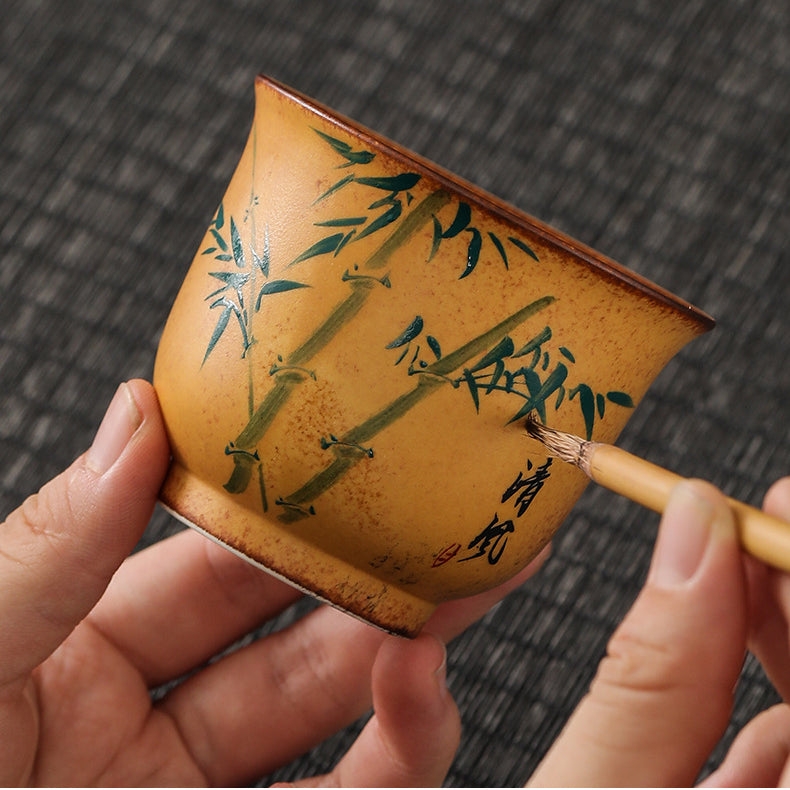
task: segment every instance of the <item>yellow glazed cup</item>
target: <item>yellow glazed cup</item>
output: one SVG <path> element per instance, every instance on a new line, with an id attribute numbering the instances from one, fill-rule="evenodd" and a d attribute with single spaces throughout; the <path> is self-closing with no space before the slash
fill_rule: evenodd
<path id="1" fill-rule="evenodd" d="M 607 259 L 433 165 L 267 78 L 257 78 L 254 124 L 236 172 L 201 244 L 167 321 L 158 351 L 154 379 L 171 441 L 173 462 L 160 499 L 174 515 L 261 567 L 324 600 L 389 631 L 414 636 L 440 601 L 482 592 L 515 575 L 548 542 L 588 482 L 576 468 L 552 461 L 523 432 L 524 417 L 533 409 L 547 425 L 603 441 L 613 442 L 656 374 L 684 344 L 713 325 L 710 317 Z"/>

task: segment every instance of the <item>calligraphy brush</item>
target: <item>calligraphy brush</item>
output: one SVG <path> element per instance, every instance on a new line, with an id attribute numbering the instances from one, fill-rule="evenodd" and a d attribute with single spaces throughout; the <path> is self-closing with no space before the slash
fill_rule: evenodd
<path id="1" fill-rule="evenodd" d="M 533 413 L 528 416 L 525 425 L 528 435 L 542 443 L 551 456 L 576 466 L 596 483 L 654 511 L 662 513 L 674 486 L 683 479 L 681 476 L 609 444 L 584 440 L 577 436 L 547 427 L 540 422 Z M 741 544 L 746 551 L 770 565 L 790 572 L 790 524 L 734 499 L 726 498 L 734 515 Z"/>

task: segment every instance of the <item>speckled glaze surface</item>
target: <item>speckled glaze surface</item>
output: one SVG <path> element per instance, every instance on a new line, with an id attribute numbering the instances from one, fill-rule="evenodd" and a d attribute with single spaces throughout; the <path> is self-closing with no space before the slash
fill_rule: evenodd
<path id="1" fill-rule="evenodd" d="M 613 442 L 656 374 L 684 344 L 713 325 L 710 317 L 605 258 L 445 172 L 269 79 L 257 78 L 255 118 L 246 148 L 179 293 L 161 339 L 154 378 L 173 449 L 173 463 L 160 498 L 173 513 L 251 561 L 371 623 L 398 634 L 415 635 L 439 602 L 487 590 L 517 573 L 550 539 L 588 482 L 579 471 L 551 460 L 523 431 L 523 418 L 533 409 L 550 426 L 603 441 Z"/>

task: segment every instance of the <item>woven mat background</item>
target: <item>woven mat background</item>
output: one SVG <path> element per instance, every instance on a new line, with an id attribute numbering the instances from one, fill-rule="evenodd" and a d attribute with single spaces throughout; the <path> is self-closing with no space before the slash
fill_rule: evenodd
<path id="1" fill-rule="evenodd" d="M 173 298 L 241 152 L 252 117 L 252 81 L 257 72 L 267 73 L 402 143 L 600 250 L 715 315 L 719 327 L 685 349 L 661 375 L 623 433 L 621 445 L 686 475 L 704 476 L 734 496 L 758 505 L 770 481 L 790 471 L 790 10 L 787 0 L 664 0 L 661 4 L 628 0 L 300 0 L 125 0 L 4 0 L 0 34 L 0 515 L 5 515 L 88 446 L 105 407 L 122 378 L 151 376 L 157 340 Z M 449 682 L 462 711 L 466 732 L 447 785 L 512 785 L 525 781 L 587 687 L 611 632 L 641 588 L 658 518 L 607 492 L 590 487 L 556 538 L 553 557 L 538 576 L 450 646 Z M 755 662 L 746 661 L 733 723 L 711 766 L 739 727 L 777 699 Z M 328 770 L 354 738 L 356 725 L 262 783 Z M 164 513 L 156 513 L 143 542 L 151 543 L 176 528 Z"/>

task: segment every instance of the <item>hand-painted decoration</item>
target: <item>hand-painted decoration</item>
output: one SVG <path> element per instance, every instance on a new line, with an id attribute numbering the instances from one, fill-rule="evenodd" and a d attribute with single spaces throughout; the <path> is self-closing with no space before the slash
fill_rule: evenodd
<path id="1" fill-rule="evenodd" d="M 319 438 L 321 448 L 335 453 L 325 469 L 299 489 L 277 499 L 285 507 L 279 518 L 285 522 L 316 514 L 311 503 L 362 458 L 374 458 L 374 449 L 362 445 L 443 384 L 468 391 L 478 413 L 481 397 L 496 391 L 509 393 L 522 401 L 510 421 L 520 420 L 535 409 L 545 423 L 548 399 L 556 412 L 567 396 L 569 401 L 578 398 L 589 439 L 597 416 L 603 418 L 607 402 L 632 409 L 632 397 L 622 392 L 596 393 L 588 383 L 567 386 L 569 367 L 576 359 L 562 344 L 557 351 L 562 360 L 552 364 L 547 345 L 553 334 L 548 325 L 517 350 L 507 330 L 518 326 L 555 300 L 548 294 L 443 357 L 439 339 L 424 331 L 424 319 L 418 315 L 384 349 L 398 349 L 397 366 L 411 353 L 406 374 L 419 377 L 413 388 L 339 438 Z M 266 227 L 263 250 L 259 252 L 249 243 L 247 253 L 234 217 L 229 219 L 229 240 L 225 236 L 225 212 L 222 203 L 209 227 L 209 245 L 201 253 L 235 266 L 229 270 L 208 273 L 221 284 L 205 297 L 210 309 L 221 312 L 206 349 L 204 363 L 235 317 L 241 359 L 254 355 L 253 317 L 260 311 L 263 298 L 309 286 L 293 279 L 269 279 L 272 252 Z M 421 175 L 407 171 L 394 176 L 350 174 L 343 176 L 314 201 L 318 204 L 342 190 L 361 185 L 385 193 L 352 216 L 330 217 L 313 224 L 332 231 L 298 254 L 285 268 L 290 269 L 303 261 L 323 256 L 337 257 L 344 247 L 368 236 L 409 224 L 413 193 Z M 240 435 L 228 444 L 225 453 L 234 455 L 234 470 L 224 487 L 231 493 L 243 493 L 256 473 L 263 509 L 268 511 L 268 499 L 257 445 L 284 402 L 283 393 L 296 385 L 295 372 L 315 379 L 316 373 L 301 364 L 308 360 L 303 353 L 271 367 L 270 376 L 286 375 L 256 407 L 251 377 L 249 381 L 250 420 Z M 458 201 L 453 219 L 445 230 L 435 212 L 430 215 L 434 234 L 425 264 L 432 262 L 443 241 L 467 232 L 469 236 L 459 280 L 471 275 L 479 262 L 484 233 L 507 270 L 510 264 L 504 242 L 492 231 L 473 226 L 470 204 Z M 347 268 L 341 278 L 352 286 L 348 301 L 354 300 L 355 309 L 336 309 L 300 347 L 323 347 L 356 314 L 358 298 L 354 285 L 393 287 L 388 275 L 381 277 L 360 273 L 358 265 L 352 275 Z M 353 149 L 352 144 L 314 130 L 343 160 L 337 167 L 376 165 L 374 152 Z M 526 258 L 526 265 L 541 261 L 526 241 L 508 235 L 505 242 Z M 258 196 L 252 195 L 243 220 L 254 226 Z M 433 203 L 454 204 L 438 190 L 430 195 Z M 421 337 L 432 358 L 422 358 Z M 390 241 L 390 256 L 398 247 Z M 424 214 L 425 201 L 418 208 Z"/>

